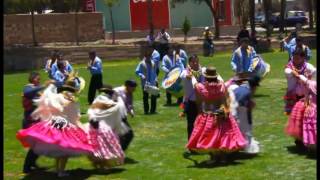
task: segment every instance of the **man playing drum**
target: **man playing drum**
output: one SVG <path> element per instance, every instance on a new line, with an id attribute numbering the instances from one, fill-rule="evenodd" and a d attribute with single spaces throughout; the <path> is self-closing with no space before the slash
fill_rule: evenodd
<path id="1" fill-rule="evenodd" d="M 175 52 L 172 47 L 170 47 L 167 54 L 163 57 L 162 61 L 162 65 L 161 68 L 165 73 L 165 77 L 167 76 L 170 71 L 176 68 L 180 68 L 182 71 L 184 68 L 184 67 L 180 57 L 178 56 L 180 55 Z M 167 89 L 166 92 L 167 101 L 166 105 L 171 105 L 171 94 Z M 180 97 L 179 99 L 178 97 L 177 104 L 178 104 L 182 103 L 182 97 Z"/>
<path id="2" fill-rule="evenodd" d="M 139 63 L 137 67 L 135 72 L 141 79 L 141 84 L 143 92 L 143 96 L 144 112 L 145 114 L 149 114 L 149 105 L 148 101 L 149 97 L 149 92 L 146 91 L 145 87 L 146 85 L 154 87 L 156 87 L 157 81 L 156 67 L 154 63 L 154 62 L 151 61 L 152 49 L 153 48 L 148 47 L 145 52 L 143 60 Z M 150 114 L 152 114 L 156 113 L 156 105 L 157 95 L 153 94 L 151 94 L 151 105 Z"/>

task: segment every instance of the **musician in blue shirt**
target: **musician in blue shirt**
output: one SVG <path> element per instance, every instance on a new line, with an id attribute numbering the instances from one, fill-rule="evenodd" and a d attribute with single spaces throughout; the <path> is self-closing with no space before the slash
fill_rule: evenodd
<path id="1" fill-rule="evenodd" d="M 56 85 L 59 89 L 59 87 L 63 87 L 62 86 L 68 77 L 68 72 L 66 71 L 65 64 L 63 61 L 59 61 L 57 64 L 58 69 L 53 76 L 53 78 L 56 82 Z"/>
<path id="2" fill-rule="evenodd" d="M 149 94 L 148 92 L 144 90 L 145 85 L 148 84 L 152 86 L 156 86 L 157 84 L 157 80 L 156 67 L 154 63 L 151 59 L 152 52 L 152 48 L 148 47 L 145 51 L 143 60 L 140 62 L 136 68 L 135 72 L 137 76 L 139 76 L 141 80 L 141 84 L 143 92 L 143 99 L 144 109 L 144 113 L 147 114 L 149 113 L 149 104 L 148 100 L 149 98 Z M 151 105 L 150 114 L 152 114 L 156 113 L 156 104 L 157 96 L 155 95 L 151 95 Z"/>
<path id="3" fill-rule="evenodd" d="M 162 64 L 161 68 L 165 73 L 165 78 L 169 72 L 175 68 L 179 68 L 182 70 L 184 70 L 184 66 L 181 59 L 182 59 L 176 51 L 174 51 L 172 47 L 170 47 L 167 54 L 164 56 L 162 60 Z M 166 95 L 167 99 L 166 105 L 171 105 L 172 101 L 171 100 L 171 96 L 172 96 L 170 92 L 168 91 L 166 91 Z M 177 103 L 178 104 L 182 103 L 183 97 L 179 97 L 181 98 L 178 98 Z"/>
<path id="4" fill-rule="evenodd" d="M 69 74 L 73 71 L 73 69 L 70 63 L 67 61 L 63 59 L 63 55 L 62 53 L 58 53 L 57 60 L 51 67 L 51 76 L 53 77 L 58 69 L 58 65 L 57 67 L 58 62 L 62 61 L 64 64 L 65 71 Z"/>
<path id="5" fill-rule="evenodd" d="M 96 57 L 96 52 L 93 50 L 89 52 L 89 58 L 90 60 L 88 64 L 87 69 L 90 70 L 91 76 L 92 74 L 89 86 L 88 97 L 88 103 L 91 104 L 94 100 L 96 93 L 97 90 L 101 88 L 103 83 L 102 74 L 103 70 L 102 69 L 102 63 L 101 59 L 97 56 Z"/>
<path id="6" fill-rule="evenodd" d="M 176 50 L 176 53 L 180 55 L 179 56 L 181 59 L 182 65 L 183 63 L 184 68 L 186 68 L 188 60 L 188 56 L 185 50 L 183 50 L 181 45 L 178 45 L 175 50 Z"/>
<path id="7" fill-rule="evenodd" d="M 249 39 L 247 38 L 243 38 L 239 40 L 241 44 L 233 53 L 231 62 L 232 70 L 237 73 L 247 72 L 251 72 L 255 69 L 252 69 L 253 58 L 256 56 L 256 53 L 253 47 L 251 46 L 249 46 Z"/>
<path id="8" fill-rule="evenodd" d="M 160 58 L 160 54 L 154 47 L 153 49 L 153 53 L 152 51 L 151 59 L 154 63 L 156 68 L 156 73 L 158 77 L 159 74 L 159 70 Z"/>
<path id="9" fill-rule="evenodd" d="M 291 45 L 286 43 L 285 41 L 284 44 L 285 49 L 287 49 L 289 54 L 289 59 L 291 60 L 293 56 L 294 51 L 298 48 L 300 48 L 305 52 L 306 56 L 306 60 L 308 61 L 310 60 L 312 56 L 311 51 L 309 47 L 303 44 L 303 41 L 301 37 L 296 37 L 295 40 L 296 38 L 296 42 L 295 44 L 291 44 Z"/>

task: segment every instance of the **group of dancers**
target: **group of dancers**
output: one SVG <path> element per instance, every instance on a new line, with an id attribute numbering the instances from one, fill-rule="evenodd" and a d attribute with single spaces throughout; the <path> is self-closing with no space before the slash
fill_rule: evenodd
<path id="1" fill-rule="evenodd" d="M 228 152 L 242 151 L 255 154 L 260 152 L 260 144 L 253 136 L 253 126 L 252 111 L 255 106 L 253 96 L 261 81 L 270 70 L 270 65 L 266 63 L 262 59 L 249 44 L 249 38 L 241 38 L 239 47 L 232 53 L 231 66 L 235 74 L 232 78 L 225 82 L 214 66 L 202 67 L 199 62 L 199 58 L 195 55 L 188 57 L 186 52 L 180 47 L 170 48 L 162 59 L 156 49 L 151 46 L 145 49 L 144 57 L 138 65 L 135 72 L 141 80 L 141 86 L 143 93 L 144 114 L 156 114 L 156 101 L 159 96 L 159 88 L 158 77 L 160 70 L 164 71 L 166 77 L 172 75 L 172 71 L 177 68 L 181 70 L 179 77 L 182 86 L 183 96 L 177 96 L 177 104 L 182 103 L 187 122 L 187 132 L 188 142 L 185 147 L 192 153 L 209 153 L 211 158 L 209 162 L 225 162 Z M 24 87 L 23 103 L 25 111 L 23 125 L 23 129 L 18 130 L 17 137 L 25 147 L 30 148 L 25 161 L 24 172 L 28 173 L 37 168 L 36 161 L 38 155 L 42 155 L 55 158 L 58 177 L 69 175 L 64 171 L 68 158 L 81 155 L 87 155 L 96 168 L 108 168 L 124 164 L 125 152 L 133 138 L 133 131 L 127 120 L 128 115 L 134 116 L 132 95 L 138 84 L 133 80 L 127 80 L 123 86 L 114 89 L 111 85 L 103 84 L 97 88 L 100 93 L 92 102 L 89 101 L 90 106 L 87 112 L 88 123 L 80 123 L 80 109 L 77 97 L 85 86 L 85 80 L 72 71 L 65 74 L 65 79 L 59 82 L 52 80 L 46 81 L 45 86 L 40 86 L 40 73 L 30 73 L 29 84 Z M 313 66 L 307 63 L 305 51 L 297 46 L 293 53 L 285 70 L 288 80 L 288 94 L 293 94 L 296 99 L 289 118 L 287 133 L 308 147 L 316 145 L 316 81 L 312 80 L 316 70 Z M 90 62 L 87 67 L 93 75 L 96 70 L 101 73 L 101 61 L 93 52 L 89 52 Z M 167 104 L 171 104 L 171 94 L 174 94 L 172 89 L 166 89 Z M 151 95 L 151 109 L 148 102 L 149 95 Z M 67 68 L 65 60 L 62 68 Z M 100 68 L 95 68 L 96 63 Z M 289 86 L 295 88 L 289 90 Z"/>

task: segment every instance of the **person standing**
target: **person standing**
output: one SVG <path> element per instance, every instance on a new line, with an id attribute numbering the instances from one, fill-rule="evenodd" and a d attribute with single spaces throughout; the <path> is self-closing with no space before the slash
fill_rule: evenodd
<path id="1" fill-rule="evenodd" d="M 290 61 L 291 57 L 291 51 L 290 53 L 291 46 L 295 46 L 296 45 L 296 41 L 297 33 L 294 31 L 292 31 L 289 35 L 282 40 L 282 44 L 284 49 L 288 51 L 288 61 Z"/>
<path id="2" fill-rule="evenodd" d="M 66 60 L 65 61 L 63 55 L 60 51 L 58 54 L 57 52 L 57 58 L 56 62 L 52 65 L 51 69 L 51 73 L 52 77 L 56 74 L 56 72 L 58 69 L 58 64 L 59 62 L 63 62 L 64 64 L 64 68 L 66 73 L 69 74 L 73 71 L 73 69 L 70 63 Z"/>
<path id="3" fill-rule="evenodd" d="M 153 50 L 149 47 L 145 50 L 144 57 L 142 60 L 137 66 L 135 71 L 136 75 L 140 77 L 141 81 L 142 88 L 143 94 L 144 114 L 152 114 L 156 113 L 156 105 L 157 95 L 155 95 L 151 94 L 151 108 L 149 113 L 149 104 L 148 100 L 149 98 L 149 94 L 145 89 L 145 85 L 154 86 L 154 88 L 157 84 L 157 80 L 156 67 L 154 63 L 151 59 L 152 51 Z"/>
<path id="4" fill-rule="evenodd" d="M 205 26 L 205 31 L 203 33 L 204 40 L 203 44 L 204 56 L 212 56 L 214 52 L 213 35 L 213 34 L 210 30 L 208 26 L 206 28 Z"/>
<path id="5" fill-rule="evenodd" d="M 184 94 L 183 98 L 184 108 L 184 112 L 186 115 L 187 123 L 187 127 L 188 141 L 190 137 L 193 130 L 194 122 L 198 113 L 198 109 L 196 101 L 196 97 L 195 90 L 192 84 L 191 79 L 193 75 L 197 81 L 198 83 L 204 82 L 203 70 L 200 65 L 199 63 L 199 59 L 197 55 L 193 55 L 189 58 L 188 67 L 184 69 L 180 76 L 184 84 Z"/>
<path id="6" fill-rule="evenodd" d="M 171 39 L 170 35 L 166 32 L 164 28 L 158 33 L 158 34 L 156 38 L 156 40 L 158 40 L 160 44 L 159 43 L 159 47 L 160 59 L 162 59 L 164 57 L 167 52 L 169 48 L 169 43 Z"/>
<path id="7" fill-rule="evenodd" d="M 303 50 L 305 53 L 306 57 L 305 57 L 308 62 L 310 60 L 312 56 L 311 51 L 309 47 L 307 45 L 303 44 L 303 40 L 300 36 L 296 37 L 296 44 L 290 45 L 292 46 L 286 45 L 288 44 L 284 42 L 285 46 L 285 48 L 286 46 L 289 53 L 289 60 L 291 60 L 293 55 L 294 51 L 299 48 Z"/>
<path id="8" fill-rule="evenodd" d="M 156 73 L 158 77 L 159 74 L 159 70 L 160 58 L 160 54 L 154 47 L 153 45 L 153 51 L 151 56 L 151 60 L 152 60 L 156 67 Z"/>
<path id="9" fill-rule="evenodd" d="M 57 81 L 56 82 L 57 87 L 62 87 L 62 86 L 68 78 L 69 74 L 66 70 L 65 65 L 66 64 L 62 61 L 58 61 L 57 64 L 58 69 L 56 70 L 54 75 L 53 76 L 53 80 Z"/>
<path id="10" fill-rule="evenodd" d="M 178 67 L 179 68 L 182 70 L 184 70 L 184 67 L 180 57 L 178 53 L 177 55 L 177 52 L 172 49 L 174 48 L 170 48 L 168 51 L 168 53 L 163 57 L 162 61 L 162 65 L 161 67 L 165 74 L 165 78 L 171 70 Z M 166 91 L 166 105 L 171 105 L 172 102 L 171 97 L 172 97 L 171 93 L 167 90 Z M 179 97 L 181 98 L 178 98 L 177 103 L 178 104 L 182 103 L 183 97 Z"/>
<path id="11" fill-rule="evenodd" d="M 131 117 L 134 117 L 133 97 L 133 92 L 135 91 L 137 84 L 134 80 L 126 80 L 124 85 L 119 87 L 114 88 L 114 91 L 118 94 L 116 95 L 120 96 L 125 105 L 127 113 L 131 115 Z M 120 143 L 123 150 L 125 151 L 128 147 L 134 137 L 134 134 L 132 129 L 127 119 L 127 115 L 123 117 L 122 118 L 122 122 L 126 124 L 129 128 L 130 130 L 125 134 L 121 136 L 120 137 Z"/>
<path id="12" fill-rule="evenodd" d="M 237 48 L 233 53 L 231 61 L 232 70 L 236 73 L 251 72 L 255 71 L 252 68 L 253 58 L 256 57 L 256 53 L 253 47 L 251 46 L 249 46 L 249 38 L 245 37 L 240 39 L 240 47 Z"/>
<path id="13" fill-rule="evenodd" d="M 51 56 L 50 59 L 47 60 L 45 67 L 45 72 L 48 73 L 48 77 L 51 79 L 53 78 L 52 76 L 51 69 L 54 63 L 56 63 L 56 62 L 58 58 L 58 50 L 55 50 L 51 52 Z"/>
<path id="14" fill-rule="evenodd" d="M 87 69 L 90 70 L 91 76 L 89 87 L 88 96 L 88 103 L 91 105 L 94 100 L 96 93 L 97 90 L 101 88 L 103 83 L 103 79 L 102 72 L 103 72 L 102 67 L 102 63 L 101 59 L 97 56 L 96 57 L 96 52 L 93 50 L 92 50 L 87 54 L 89 54 L 89 58 L 90 60 L 88 63 Z"/>
<path id="15" fill-rule="evenodd" d="M 182 63 L 185 69 L 187 66 L 188 60 L 188 56 L 185 50 L 182 49 L 182 45 L 178 45 L 178 47 L 177 45 L 175 49 L 176 53 L 177 54 L 178 54 Z"/>
<path id="16" fill-rule="evenodd" d="M 22 129 L 26 129 L 39 121 L 38 119 L 34 119 L 31 115 L 32 113 L 36 108 L 36 106 L 33 101 L 40 98 L 40 91 L 44 89 L 44 88 L 45 87 L 40 85 L 40 74 L 37 72 L 31 72 L 29 76 L 29 84 L 25 85 L 23 91 L 23 102 L 22 100 L 24 111 L 24 117 L 22 125 Z M 26 156 L 23 167 L 23 173 L 29 173 L 33 170 L 37 168 L 36 161 L 38 159 L 38 155 L 34 153 L 32 149 L 29 149 L 29 150 Z"/>

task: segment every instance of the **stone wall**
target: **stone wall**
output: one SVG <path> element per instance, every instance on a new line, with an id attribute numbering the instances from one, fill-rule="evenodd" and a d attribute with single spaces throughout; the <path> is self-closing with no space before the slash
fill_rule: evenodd
<path id="1" fill-rule="evenodd" d="M 76 42 L 76 15 L 73 13 L 54 13 L 52 14 L 38 14 L 34 15 L 35 40 L 39 43 L 62 42 Z M 4 44 L 5 46 L 17 44 L 29 44 L 33 43 L 32 32 L 32 20 L 31 15 L 25 14 L 19 15 L 4 15 Z M 82 12 L 77 14 L 78 24 L 78 38 L 80 42 L 91 41 L 95 41 L 100 39 L 104 39 L 103 20 L 102 13 L 84 13 Z"/>
<path id="2" fill-rule="evenodd" d="M 4 47 L 4 72 L 9 72 L 25 70 L 30 70 L 39 69 L 44 67 L 46 58 L 50 56 L 50 52 L 55 49 L 56 49 L 64 53 L 65 59 L 67 59 L 73 64 L 88 63 L 88 53 L 91 49 L 95 49 L 98 55 L 104 62 L 110 60 L 119 60 L 123 59 L 134 58 L 138 60 L 142 55 L 142 53 L 146 46 L 146 42 L 141 41 L 133 44 L 125 45 L 108 45 L 74 46 L 68 46 L 46 47 Z M 236 47 L 236 43 L 232 40 L 226 40 L 223 42 L 215 42 L 215 51 L 218 52 L 225 51 L 230 52 L 230 58 L 232 50 Z M 203 55 L 203 47 L 201 41 L 197 41 L 192 43 L 188 43 L 183 45 L 188 54 L 194 54 Z M 266 40 L 259 40 L 258 43 L 260 47 L 259 49 L 267 50 L 272 48 L 277 50 L 280 46 L 280 42 L 277 40 L 272 40 L 270 43 Z M 306 37 L 305 36 L 305 40 L 310 48 L 316 48 L 316 36 Z M 262 52 L 256 51 L 260 54 Z"/>

